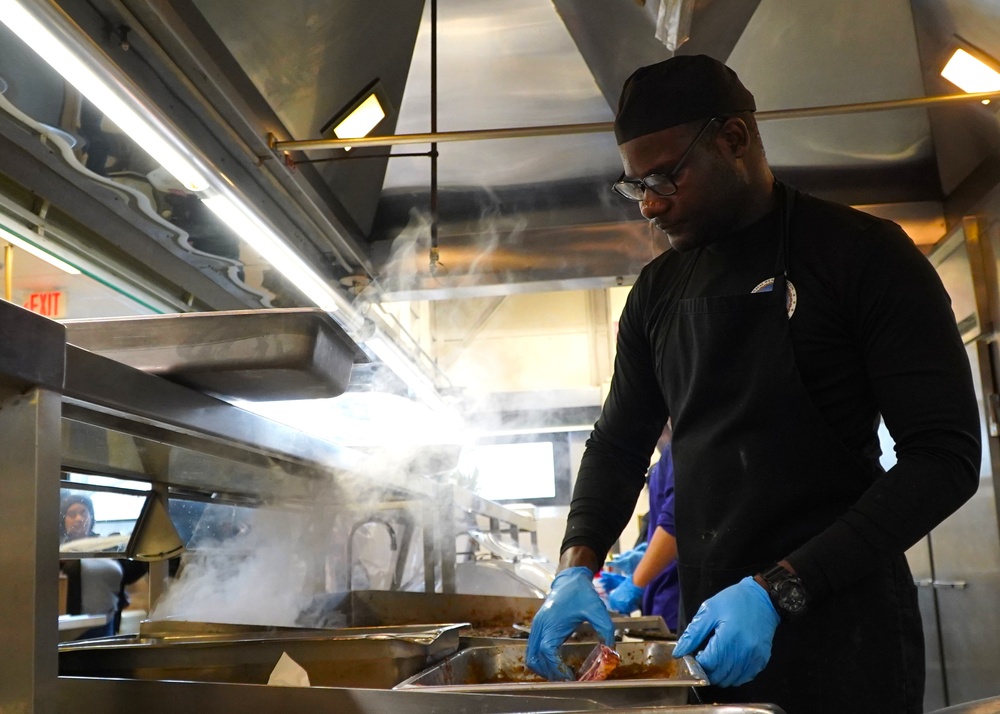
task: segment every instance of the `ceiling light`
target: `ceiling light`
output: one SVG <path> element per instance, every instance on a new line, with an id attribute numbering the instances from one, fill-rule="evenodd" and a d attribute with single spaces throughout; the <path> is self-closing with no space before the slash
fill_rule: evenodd
<path id="1" fill-rule="evenodd" d="M 215 172 L 200 168 L 201 160 L 186 138 L 175 130 L 153 105 L 141 99 L 142 94 L 100 50 L 50 3 L 19 0 L 0 0 L 0 20 L 149 154 L 190 191 L 209 191 L 202 199 L 205 206 L 318 307 L 329 312 L 337 311 L 340 323 L 359 324 L 362 319 L 348 300 L 287 243 L 249 203 Z M 359 138 L 368 134 L 393 110 L 379 81 L 375 80 L 322 129 L 340 138 Z M 375 339 L 372 350 L 418 394 L 432 403 L 444 405 L 432 382 L 389 337 Z"/>
<path id="2" fill-rule="evenodd" d="M 358 138 L 366 136 L 386 115 L 377 97 L 372 93 L 349 115 L 333 128 L 333 132 L 339 139 L 352 138 Z"/>
<path id="3" fill-rule="evenodd" d="M 1000 91 L 1000 73 L 985 62 L 963 49 L 958 47 L 941 72 L 942 76 L 968 93 L 987 92 L 995 92 Z M 984 104 L 989 103 L 989 100 L 984 100 Z"/>
<path id="4" fill-rule="evenodd" d="M 166 138 L 169 134 L 164 132 L 157 121 L 147 109 L 145 115 L 129 105 L 136 103 L 137 92 L 120 84 L 104 81 L 91 66 L 97 56 L 97 48 L 85 52 L 64 41 L 31 14 L 19 0 L 0 0 L 0 20 L 69 83 L 96 106 L 108 118 L 190 191 L 201 191 L 208 187 L 208 179 L 181 151 Z"/>
<path id="5" fill-rule="evenodd" d="M 337 311 L 346 301 L 328 282 L 311 267 L 274 231 L 270 228 L 239 199 L 220 194 L 202 198 L 204 205 L 208 208 L 240 238 L 245 241 L 292 284 L 319 307 L 329 312 Z"/>
<path id="6" fill-rule="evenodd" d="M 27 241 L 4 226 L 0 224 L 0 238 L 32 255 L 65 272 L 72 275 L 80 275 L 81 271 L 44 250 Z"/>
<path id="7" fill-rule="evenodd" d="M 366 340 L 364 344 L 373 354 L 405 383 L 421 401 L 433 409 L 442 409 L 447 407 L 436 387 L 424 372 L 407 356 L 403 352 L 395 342 L 382 336 L 375 336 Z"/>
<path id="8" fill-rule="evenodd" d="M 366 136 L 387 116 L 389 104 L 388 99 L 379 80 L 375 80 L 360 93 L 342 110 L 322 127 L 320 131 L 321 135 L 327 138 L 333 136 L 340 139 L 360 138 Z M 347 151 L 351 147 L 342 147 Z"/>

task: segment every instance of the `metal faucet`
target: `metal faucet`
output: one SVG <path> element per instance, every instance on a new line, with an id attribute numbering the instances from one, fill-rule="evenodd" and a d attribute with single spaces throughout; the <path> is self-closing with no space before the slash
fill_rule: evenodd
<path id="1" fill-rule="evenodd" d="M 372 517 L 365 520 L 355 523 L 350 530 L 347 543 L 347 562 L 348 566 L 347 579 L 347 590 L 352 591 L 353 557 L 353 539 L 357 530 L 366 525 L 373 524 L 379 524 L 385 526 L 390 538 L 390 552 L 398 552 L 398 546 L 395 531 L 392 525 L 387 521 L 380 518 Z M 393 568 L 393 575 L 390 586 L 390 590 L 394 591 L 398 589 L 399 584 L 397 580 L 398 568 Z"/>

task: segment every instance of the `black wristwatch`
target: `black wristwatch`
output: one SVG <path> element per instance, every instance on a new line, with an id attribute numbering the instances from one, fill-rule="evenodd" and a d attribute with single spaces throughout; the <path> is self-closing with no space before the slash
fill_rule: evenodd
<path id="1" fill-rule="evenodd" d="M 776 564 L 759 575 L 766 582 L 769 596 L 777 612 L 784 618 L 788 619 L 797 617 L 806 611 L 808 603 L 808 595 L 800 579 L 780 564 Z"/>

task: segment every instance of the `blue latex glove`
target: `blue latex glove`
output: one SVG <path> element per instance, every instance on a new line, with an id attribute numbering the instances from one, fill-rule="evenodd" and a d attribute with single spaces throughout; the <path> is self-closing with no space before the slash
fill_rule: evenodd
<path id="1" fill-rule="evenodd" d="M 625 575 L 631 575 L 641 560 L 648 546 L 648 542 L 644 542 L 635 548 L 613 557 L 605 566 Z"/>
<path id="2" fill-rule="evenodd" d="M 631 577 L 626 579 L 615 589 L 608 595 L 608 607 L 613 611 L 625 614 L 629 614 L 635 610 L 639 609 L 641 605 L 644 588 L 637 586 Z"/>
<path id="3" fill-rule="evenodd" d="M 598 580 L 601 587 L 605 593 L 610 593 L 627 579 L 627 576 L 617 573 L 613 573 L 609 571 L 601 570 L 598 576 Z"/>
<path id="4" fill-rule="evenodd" d="M 588 567 L 578 566 L 561 571 L 553 581 L 545 601 L 533 619 L 528 642 L 526 664 L 534 671 L 547 679 L 556 681 L 574 679 L 574 674 L 559 656 L 558 650 L 578 625 L 585 621 L 590 623 L 604 644 L 612 646 L 614 642 L 614 627 L 609 614 L 592 583 L 593 574 Z"/>
<path id="5" fill-rule="evenodd" d="M 770 657 L 773 637 L 780 619 L 766 591 L 749 576 L 738 583 L 723 590 L 703 603 L 677 642 L 673 655 L 679 657 L 693 653 L 711 635 L 706 647 L 694 657 L 705 671 L 711 684 L 724 687 L 737 686 L 749 682 L 763 670 Z"/>

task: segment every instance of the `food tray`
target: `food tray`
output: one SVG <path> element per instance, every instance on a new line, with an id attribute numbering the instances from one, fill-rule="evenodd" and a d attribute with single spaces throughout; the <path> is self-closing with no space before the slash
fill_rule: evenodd
<path id="1" fill-rule="evenodd" d="M 707 686 L 708 680 L 700 666 L 691 656 L 673 660 L 674 642 L 622 642 L 615 646 L 623 661 L 612 678 L 598 682 L 549 682 L 528 670 L 525 660 L 527 645 L 522 643 L 468 648 L 448 657 L 437 665 L 398 684 L 395 689 L 419 689 L 427 691 L 477 692 L 550 694 L 554 696 L 576 696 L 613 705 L 649 703 L 670 704 L 686 704 L 689 686 Z M 573 669 L 577 669 L 594 647 L 593 643 L 564 645 L 560 651 L 564 661 Z"/>
<path id="2" fill-rule="evenodd" d="M 169 680 L 253 684 L 265 684 L 282 654 L 286 653 L 307 671 L 312 686 L 389 689 L 457 650 L 459 645 L 458 624 L 432 629 L 415 630 L 405 633 L 389 633 L 340 635 L 335 631 L 302 631 L 290 636 L 277 633 L 249 635 L 244 633 L 206 635 L 200 638 L 158 640 L 147 638 L 127 640 L 112 638 L 61 644 L 59 648 L 59 675 L 150 680 Z"/>
<path id="3" fill-rule="evenodd" d="M 435 638 L 441 634 L 462 628 L 466 623 L 421 624 L 321 629 L 289 626 L 272 626 L 220 623 L 171 619 L 159 619 L 140 621 L 138 635 L 121 636 L 114 638 L 126 642 L 154 643 L 172 641 L 252 640 L 323 637 L 340 639 L 369 638 L 375 635 L 391 635 L 410 639 Z"/>
<path id="4" fill-rule="evenodd" d="M 353 364 L 369 361 L 363 351 L 325 311 L 313 308 L 206 312 L 63 321 L 69 343 L 133 367 L 209 393 L 252 401 L 336 397 L 346 391 Z"/>
<path id="5" fill-rule="evenodd" d="M 544 601 L 539 598 L 506 596 L 364 590 L 326 595 L 316 599 L 300 616 L 301 623 L 313 627 L 361 627 L 450 622 L 470 623 L 461 632 L 464 646 L 482 646 L 494 644 L 496 640 L 526 640 L 531 622 Z M 611 615 L 617 632 L 637 638 L 676 639 L 659 616 L 631 617 Z M 597 637 L 592 627 L 584 622 L 573 635 L 580 641 L 596 641 Z"/>
<path id="6" fill-rule="evenodd" d="M 539 598 L 460 594 L 362 590 L 328 595 L 318 598 L 300 615 L 299 622 L 317 627 L 341 626 L 358 627 L 409 625 L 432 622 L 457 622 L 470 623 L 462 632 L 463 638 L 522 638 L 528 635 L 515 629 L 514 625 L 529 625 L 544 601 Z"/>
<path id="7" fill-rule="evenodd" d="M 630 707 L 626 709 L 615 709 L 615 714 L 669 714 L 673 711 L 677 714 L 785 714 L 785 710 L 773 704 L 691 704 L 686 706 L 672 707 Z"/>

